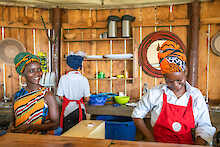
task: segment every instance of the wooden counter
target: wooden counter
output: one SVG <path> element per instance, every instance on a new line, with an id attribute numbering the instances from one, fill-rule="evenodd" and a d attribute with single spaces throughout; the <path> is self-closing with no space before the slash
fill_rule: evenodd
<path id="1" fill-rule="evenodd" d="M 121 105 L 117 107 L 112 106 L 114 105 L 108 104 L 107 105 L 99 106 L 86 105 L 86 109 L 88 114 L 95 115 L 109 115 L 118 116 L 131 117 L 132 112 L 133 112 L 134 107 L 127 106 L 125 105 Z M 148 114 L 146 118 L 150 118 L 150 114 Z"/>
<path id="2" fill-rule="evenodd" d="M 6 135 L 0 136 L 0 146 L 3 147 L 138 147 L 188 147 L 197 147 L 194 145 L 184 145 L 172 144 L 158 143 L 146 142 L 126 141 L 98 139 L 81 138 L 71 137 L 56 136 L 48 135 L 34 135 L 15 133 L 7 133 Z"/>
<path id="3" fill-rule="evenodd" d="M 125 105 L 121 105 L 117 107 L 112 106 L 114 105 L 108 104 L 107 105 L 99 106 L 86 105 L 87 113 L 94 115 L 108 115 L 121 116 L 125 116 L 130 117 L 132 113 L 133 109 L 133 107 L 130 107 Z"/>

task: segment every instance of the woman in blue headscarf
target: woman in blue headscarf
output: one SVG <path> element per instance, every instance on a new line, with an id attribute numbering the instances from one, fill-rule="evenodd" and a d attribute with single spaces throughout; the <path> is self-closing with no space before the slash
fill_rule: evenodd
<path id="1" fill-rule="evenodd" d="M 89 84 L 87 78 L 83 76 L 80 72 L 82 68 L 82 65 L 83 57 L 79 55 L 69 55 L 67 58 L 67 64 L 70 69 L 70 71 L 61 77 L 59 83 L 57 91 L 57 94 L 63 102 L 62 103 L 62 110 L 60 120 L 60 126 L 63 130 L 63 132 L 64 132 L 71 128 L 82 120 L 86 120 L 86 111 L 84 103 L 84 100 L 86 103 L 89 99 L 90 93 L 90 89 Z"/>

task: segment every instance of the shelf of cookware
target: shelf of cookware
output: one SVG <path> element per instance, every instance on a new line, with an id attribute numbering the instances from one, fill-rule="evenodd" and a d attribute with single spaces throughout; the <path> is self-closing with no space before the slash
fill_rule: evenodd
<path id="1" fill-rule="evenodd" d="M 110 59 L 106 58 L 105 60 L 105 58 L 99 59 L 101 58 L 93 59 L 89 59 L 85 58 L 84 61 L 112 61 L 110 60 L 115 61 L 125 61 L 125 60 L 129 61 L 133 61 L 133 58 L 127 59 Z M 66 58 L 64 58 L 63 61 L 66 61 Z"/>
<path id="2" fill-rule="evenodd" d="M 124 59 L 110 59 L 108 58 L 104 59 L 106 58 L 100 59 L 101 58 L 93 59 L 89 59 L 85 58 L 84 61 L 112 61 L 110 60 L 115 61 L 121 61 L 128 60 L 132 61 L 133 59 L 134 58 Z"/>
<path id="3" fill-rule="evenodd" d="M 134 80 L 134 78 L 116 78 L 112 77 L 114 78 L 88 78 L 88 80 L 108 80 L 106 81 L 111 80 L 129 80 L 127 81 L 132 80 Z"/>
<path id="4" fill-rule="evenodd" d="M 83 42 L 98 41 L 111 41 L 109 40 L 116 41 L 131 40 L 134 38 L 93 38 L 95 39 L 91 38 L 93 39 L 64 39 L 64 42 Z"/>

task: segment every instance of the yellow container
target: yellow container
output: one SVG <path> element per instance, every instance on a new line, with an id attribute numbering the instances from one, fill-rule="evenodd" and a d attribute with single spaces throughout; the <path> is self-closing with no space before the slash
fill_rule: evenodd
<path id="1" fill-rule="evenodd" d="M 129 96 L 115 96 L 115 102 L 117 102 L 119 104 L 124 104 L 128 103 L 128 102 L 130 98 Z"/>

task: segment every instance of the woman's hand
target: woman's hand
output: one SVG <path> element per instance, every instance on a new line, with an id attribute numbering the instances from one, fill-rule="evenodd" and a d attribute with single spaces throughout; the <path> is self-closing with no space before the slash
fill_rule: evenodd
<path id="1" fill-rule="evenodd" d="M 198 135 L 195 141 L 195 144 L 198 145 L 207 145 L 207 142 L 199 136 Z"/>
<path id="2" fill-rule="evenodd" d="M 150 133 L 146 136 L 145 134 L 145 141 L 151 142 L 155 142 L 155 140 L 152 134 L 153 133 Z"/>
<path id="3" fill-rule="evenodd" d="M 87 104 L 90 99 L 90 97 L 84 97 L 85 104 L 86 102 Z"/>
<path id="4" fill-rule="evenodd" d="M 31 129 L 29 125 L 23 125 L 19 127 L 14 128 L 16 127 L 11 127 L 7 130 L 10 132 L 15 133 L 24 133 Z"/>

